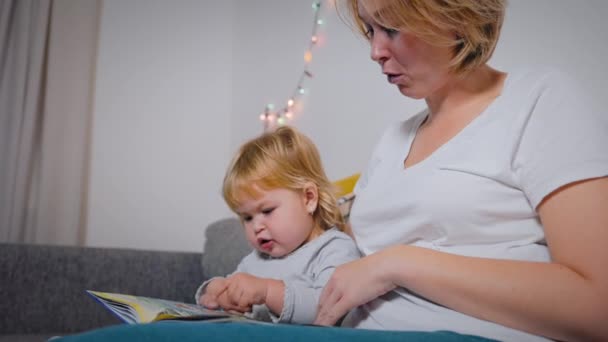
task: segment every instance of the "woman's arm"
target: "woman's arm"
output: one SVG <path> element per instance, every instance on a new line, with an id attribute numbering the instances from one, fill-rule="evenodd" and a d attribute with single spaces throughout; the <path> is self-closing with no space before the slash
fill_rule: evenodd
<path id="1" fill-rule="evenodd" d="M 353 307 L 364 303 L 397 286 L 405 287 L 431 300 L 466 314 L 529 332 L 561 340 L 608 340 L 608 247 L 608 177 L 570 184 L 557 190 L 545 199 L 538 208 L 552 259 L 552 263 L 545 263 L 475 258 L 454 255 L 417 247 L 398 245 L 338 268 L 322 296 L 317 323 L 330 324 Z"/>

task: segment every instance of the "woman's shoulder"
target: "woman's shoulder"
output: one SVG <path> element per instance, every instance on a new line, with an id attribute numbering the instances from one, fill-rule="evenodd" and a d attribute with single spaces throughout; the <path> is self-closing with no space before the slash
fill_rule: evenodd
<path id="1" fill-rule="evenodd" d="M 533 115 L 538 116 L 542 110 L 551 111 L 556 110 L 568 115 L 565 107 L 561 109 L 556 107 L 561 107 L 563 103 L 568 102 L 568 108 L 577 107 L 584 109 L 592 103 L 582 83 L 567 73 L 554 67 L 539 66 L 537 67 L 523 67 L 509 72 L 500 98 L 504 98 L 499 102 L 505 109 L 511 111 L 515 110 L 526 116 Z"/>
<path id="2" fill-rule="evenodd" d="M 579 87 L 578 82 L 573 79 L 568 73 L 553 66 L 523 66 L 508 72 L 506 83 L 507 89 L 530 89 L 537 88 L 542 89 L 558 87 Z"/>

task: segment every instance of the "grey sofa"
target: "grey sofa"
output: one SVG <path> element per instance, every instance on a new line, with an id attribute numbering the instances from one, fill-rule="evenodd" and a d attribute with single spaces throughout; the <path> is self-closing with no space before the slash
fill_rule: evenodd
<path id="1" fill-rule="evenodd" d="M 204 253 L 166 252 L 108 248 L 71 247 L 0 243 L 0 342 L 11 341 L 45 341 L 52 336 L 65 335 L 114 324 L 121 324 L 119 320 L 94 301 L 85 293 L 86 289 L 124 293 L 191 302 L 196 288 L 205 279 L 233 271 L 241 258 L 251 250 L 242 234 L 239 221 L 235 219 L 224 219 L 207 226 Z"/>

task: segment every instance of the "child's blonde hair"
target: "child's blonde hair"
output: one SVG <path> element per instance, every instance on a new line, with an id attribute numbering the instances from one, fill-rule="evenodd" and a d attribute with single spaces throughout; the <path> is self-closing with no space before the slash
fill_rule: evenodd
<path id="1" fill-rule="evenodd" d="M 324 231 L 335 226 L 341 231 L 345 231 L 345 223 L 337 204 L 336 191 L 333 184 L 328 179 L 323 168 L 318 150 L 312 141 L 307 137 L 293 128 L 284 125 L 273 132 L 266 133 L 245 143 L 239 150 L 231 162 L 224 179 L 223 186 L 223 197 L 230 208 L 235 212 L 245 197 L 256 198 L 260 196 L 258 188 L 265 191 L 280 188 L 284 188 L 296 191 L 302 191 L 308 183 L 313 183 L 318 189 L 318 205 L 313 214 L 316 225 Z"/>

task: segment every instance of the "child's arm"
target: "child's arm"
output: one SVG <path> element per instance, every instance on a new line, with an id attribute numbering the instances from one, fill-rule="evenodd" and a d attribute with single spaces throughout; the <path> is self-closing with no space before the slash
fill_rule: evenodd
<path id="1" fill-rule="evenodd" d="M 335 238 L 324 246 L 316 255 L 314 260 L 310 261 L 311 266 L 307 275 L 290 279 L 285 281 L 284 290 L 285 294 L 283 308 L 279 317 L 272 320 L 280 322 L 303 324 L 313 324 L 317 313 L 319 299 L 323 289 L 333 273 L 336 267 L 344 263 L 358 259 L 360 254 L 353 240 L 342 238 Z"/>
<path id="2" fill-rule="evenodd" d="M 283 309 L 284 304 L 285 292 L 285 285 L 282 280 L 266 279 L 267 283 L 267 293 L 265 303 L 271 312 L 278 316 L 280 315 Z"/>

